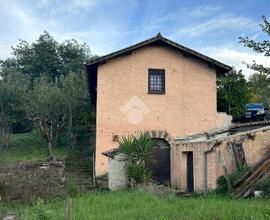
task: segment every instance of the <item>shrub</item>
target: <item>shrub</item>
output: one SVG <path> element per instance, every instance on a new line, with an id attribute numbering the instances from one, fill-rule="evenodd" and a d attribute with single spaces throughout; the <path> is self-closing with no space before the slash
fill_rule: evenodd
<path id="1" fill-rule="evenodd" d="M 151 181 L 151 172 L 145 168 L 145 166 L 139 164 L 133 163 L 131 163 L 128 167 L 127 172 L 129 180 L 130 179 L 135 179 L 133 180 L 137 183 L 143 183 Z"/>
<path id="2" fill-rule="evenodd" d="M 215 191 L 218 194 L 227 194 L 228 192 L 228 188 L 226 178 L 224 176 L 220 176 L 217 180 L 217 187 Z M 248 167 L 243 165 L 238 170 L 233 172 L 229 177 L 232 184 L 232 185 L 236 183 L 248 170 L 249 169 Z"/>
<path id="3" fill-rule="evenodd" d="M 261 190 L 263 191 L 262 196 L 269 197 L 270 197 L 270 177 L 268 177 L 268 178 L 262 181 L 261 181 L 258 183 L 257 184 L 255 188 L 257 190 Z"/>
<path id="4" fill-rule="evenodd" d="M 35 208 L 33 208 L 34 210 L 34 214 L 37 220 L 48 220 L 52 219 L 52 212 L 48 210 L 46 205 L 44 201 L 40 198 L 36 200 L 33 207 Z"/>
<path id="5" fill-rule="evenodd" d="M 129 135 L 122 137 L 118 142 L 118 143 L 120 147 L 120 151 L 126 156 L 126 160 L 128 164 L 127 170 L 127 174 L 130 180 L 132 188 L 134 184 L 137 184 L 151 181 L 151 173 L 146 167 L 146 161 L 150 160 L 151 158 L 151 154 L 155 145 L 155 141 L 151 138 L 148 132 L 140 132 L 138 136 L 136 137 Z"/>
<path id="6" fill-rule="evenodd" d="M 220 176 L 219 178 L 218 176 L 217 183 L 217 187 L 215 191 L 217 194 L 221 194 L 224 195 L 228 193 L 228 188 L 227 184 L 226 179 L 224 176 Z"/>
<path id="7" fill-rule="evenodd" d="M 232 184 L 235 184 L 246 172 L 250 169 L 246 166 L 244 165 L 240 167 L 239 168 L 238 170 L 233 172 L 230 177 Z"/>

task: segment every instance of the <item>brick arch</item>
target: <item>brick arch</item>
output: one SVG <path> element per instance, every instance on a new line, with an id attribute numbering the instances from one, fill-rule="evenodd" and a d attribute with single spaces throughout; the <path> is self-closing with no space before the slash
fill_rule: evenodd
<path id="1" fill-rule="evenodd" d="M 158 130 L 151 130 L 153 131 L 149 131 L 150 137 L 152 138 L 156 138 L 163 139 L 167 141 L 169 144 L 172 140 L 172 139 L 171 135 L 166 131 Z"/>

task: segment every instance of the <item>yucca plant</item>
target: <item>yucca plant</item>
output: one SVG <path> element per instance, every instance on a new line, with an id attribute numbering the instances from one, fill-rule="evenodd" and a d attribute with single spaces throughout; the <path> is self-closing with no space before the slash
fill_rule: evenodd
<path id="1" fill-rule="evenodd" d="M 137 162 L 145 166 L 145 163 L 146 161 L 151 159 L 151 154 L 155 145 L 155 142 L 153 138 L 152 140 L 148 132 L 140 132 L 138 136 L 135 138 L 134 143 L 134 153 L 136 157 Z"/>
<path id="2" fill-rule="evenodd" d="M 151 171 L 149 170 L 144 166 L 140 164 L 134 163 L 130 163 L 127 169 L 127 173 L 128 177 L 130 180 L 130 184 L 132 188 L 133 188 L 135 184 L 137 184 L 149 182 L 151 181 Z"/>
<path id="3" fill-rule="evenodd" d="M 129 161 L 133 161 L 134 155 L 134 145 L 135 137 L 131 135 L 126 135 L 128 136 L 124 136 L 119 139 L 118 142 L 120 149 L 121 153 L 125 154 L 127 160 Z"/>
<path id="4" fill-rule="evenodd" d="M 120 149 L 121 152 L 126 155 L 126 159 L 128 164 L 127 173 L 128 176 L 132 183 L 133 182 L 138 183 L 149 182 L 151 179 L 151 172 L 147 169 L 145 165 L 147 161 L 151 159 L 151 154 L 156 143 L 150 136 L 148 132 L 140 132 L 137 136 L 127 135 L 128 136 L 123 136 L 118 142 Z M 133 183 L 130 184 L 133 185 Z"/>

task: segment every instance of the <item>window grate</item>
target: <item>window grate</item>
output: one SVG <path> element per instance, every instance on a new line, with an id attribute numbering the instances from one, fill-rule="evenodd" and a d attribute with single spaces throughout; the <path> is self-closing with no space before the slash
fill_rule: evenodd
<path id="1" fill-rule="evenodd" d="M 165 92 L 165 70 L 163 69 L 149 69 L 148 72 L 148 93 L 153 94 L 164 94 Z"/>

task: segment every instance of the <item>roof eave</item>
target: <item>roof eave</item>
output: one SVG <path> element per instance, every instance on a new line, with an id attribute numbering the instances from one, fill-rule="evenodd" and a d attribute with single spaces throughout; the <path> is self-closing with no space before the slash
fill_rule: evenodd
<path id="1" fill-rule="evenodd" d="M 88 66 L 96 64 L 97 65 L 103 64 L 107 62 L 107 60 L 109 60 L 118 56 L 123 55 L 134 50 L 149 44 L 160 41 L 165 43 L 173 47 L 183 51 L 192 55 L 216 67 L 218 71 L 216 71 L 220 74 L 223 74 L 231 70 L 233 68 L 229 66 L 214 59 L 189 48 L 185 47 L 170 40 L 161 36 L 160 34 L 159 34 L 154 37 L 131 46 L 117 51 L 98 58 L 87 63 L 85 64 Z"/>

